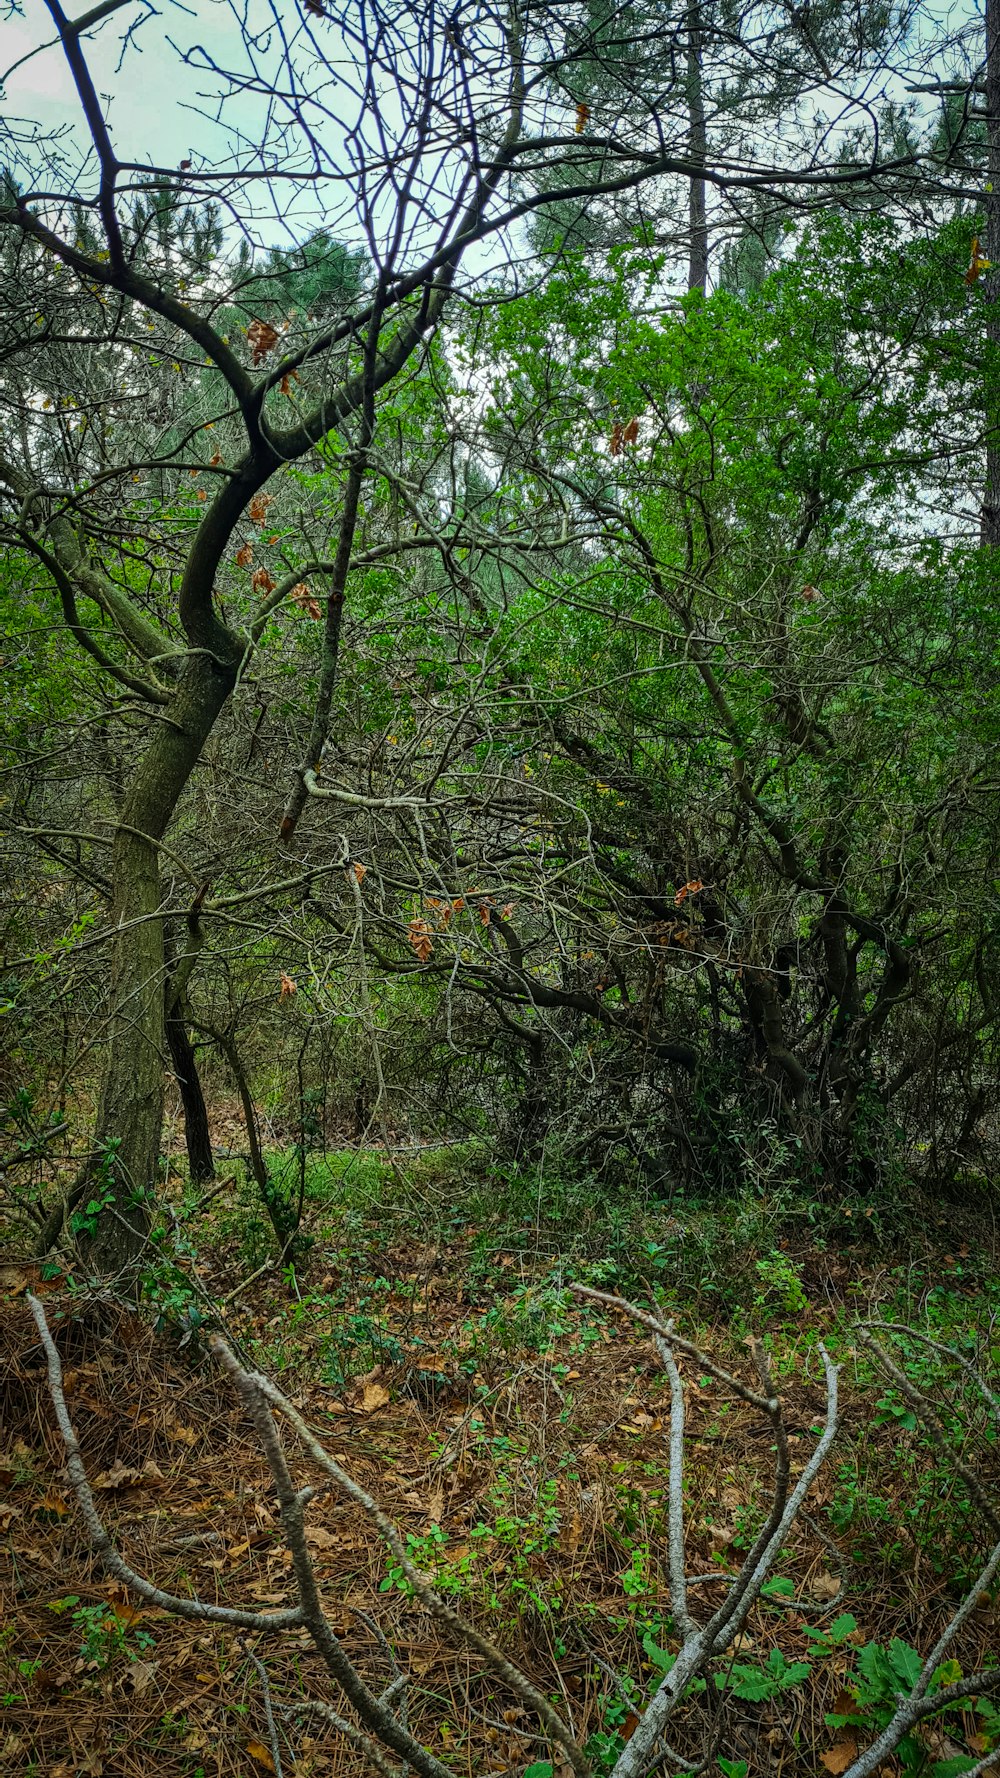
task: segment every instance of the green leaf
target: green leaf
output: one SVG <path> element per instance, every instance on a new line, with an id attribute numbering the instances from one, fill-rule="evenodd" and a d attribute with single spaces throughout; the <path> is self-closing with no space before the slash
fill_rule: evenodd
<path id="1" fill-rule="evenodd" d="M 665 1674 L 670 1672 L 676 1662 L 676 1656 L 660 1647 L 654 1640 L 651 1632 L 647 1631 L 644 1636 L 642 1646 L 649 1660 Z"/>
<path id="2" fill-rule="evenodd" d="M 765 1583 L 761 1589 L 761 1594 L 766 1597 L 793 1597 L 795 1590 L 794 1584 L 791 1579 L 781 1576 L 776 1576 Z"/>
<path id="3" fill-rule="evenodd" d="M 894 1670 L 908 1687 L 912 1688 L 919 1676 L 923 1665 L 922 1659 L 917 1651 L 897 1638 L 893 1640 L 889 1647 L 889 1658 Z"/>

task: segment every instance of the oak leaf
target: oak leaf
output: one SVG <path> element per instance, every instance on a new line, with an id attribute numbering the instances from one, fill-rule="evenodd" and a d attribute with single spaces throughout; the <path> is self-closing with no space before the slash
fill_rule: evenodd
<path id="1" fill-rule="evenodd" d="M 845 1729 L 831 1748 L 821 1755 L 821 1763 L 833 1778 L 839 1778 L 857 1758 L 858 1750 L 857 1736 L 849 1729 Z"/>
<path id="2" fill-rule="evenodd" d="M 427 921 L 420 918 L 413 918 L 409 923 L 407 935 L 409 944 L 414 951 L 419 961 L 423 963 L 428 961 L 433 952 L 433 944 L 430 934 L 430 929 Z"/>
<path id="3" fill-rule="evenodd" d="M 278 342 L 279 336 L 275 328 L 265 321 L 254 319 L 248 328 L 247 336 L 252 352 L 252 361 L 254 366 L 260 365 Z"/>
<path id="4" fill-rule="evenodd" d="M 832 1600 L 838 1597 L 842 1589 L 842 1582 L 836 1579 L 827 1571 L 823 1571 L 815 1575 L 809 1583 L 809 1591 L 813 1598 L 824 1602 Z"/>
<path id="5" fill-rule="evenodd" d="M 294 603 L 312 619 L 316 621 L 320 620 L 322 615 L 320 606 L 317 600 L 312 596 L 308 584 L 300 582 L 292 587 L 290 595 Z"/>
<path id="6" fill-rule="evenodd" d="M 319 1550 L 330 1550 L 336 1547 L 338 1543 L 338 1538 L 322 1526 L 308 1526 L 305 1531 L 305 1540 L 310 1547 Z"/>

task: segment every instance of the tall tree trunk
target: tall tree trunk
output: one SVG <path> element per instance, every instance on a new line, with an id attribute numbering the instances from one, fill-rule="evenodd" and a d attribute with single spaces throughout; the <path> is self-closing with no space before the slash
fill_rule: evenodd
<path id="1" fill-rule="evenodd" d="M 986 469 L 980 528 L 981 544 L 988 546 L 1000 546 L 1000 368 L 995 361 L 1000 355 L 1000 0 L 985 0 L 986 65 L 985 74 L 985 99 L 988 158 L 987 188 L 983 199 L 986 221 L 985 256 L 991 263 L 986 273 L 985 290 L 987 309 L 985 336 L 987 359 L 985 382 L 985 416 L 987 432 Z"/>
<path id="2" fill-rule="evenodd" d="M 687 10 L 687 84 L 689 115 L 689 155 L 695 166 L 704 168 L 707 156 L 707 132 L 704 99 L 700 0 L 691 0 Z M 702 173 L 691 176 L 689 182 L 689 250 L 688 289 L 707 293 L 709 254 L 706 181 Z"/>
<path id="3" fill-rule="evenodd" d="M 165 1019 L 164 997 L 165 953 L 158 847 L 207 738 L 235 683 L 238 659 L 236 639 L 231 659 L 224 662 L 202 651 L 189 657 L 177 695 L 161 719 L 126 796 L 112 852 L 114 942 L 111 969 L 111 1034 L 96 1134 L 91 1190 L 105 1205 L 85 1246 L 89 1265 L 102 1273 L 116 1272 L 140 1254 L 150 1223 L 150 1203 L 157 1172 L 164 1105 Z"/>

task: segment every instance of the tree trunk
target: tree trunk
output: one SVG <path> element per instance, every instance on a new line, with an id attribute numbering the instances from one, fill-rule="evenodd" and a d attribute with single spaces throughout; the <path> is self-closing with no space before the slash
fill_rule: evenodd
<path id="1" fill-rule="evenodd" d="M 85 1244 L 87 1263 L 103 1274 L 119 1271 L 141 1253 L 150 1222 L 150 1205 L 157 1174 L 164 1103 L 165 1020 L 164 999 L 165 955 L 158 847 L 207 738 L 235 683 L 239 645 L 234 638 L 233 655 L 226 663 L 205 653 L 190 655 L 178 693 L 162 717 L 127 794 L 112 852 L 114 946 L 111 967 L 111 1024 L 109 1049 L 97 1126 L 90 1190 L 104 1205 Z"/>
<path id="2" fill-rule="evenodd" d="M 707 134 L 704 98 L 699 0 L 692 0 L 687 12 L 687 77 L 689 120 L 689 155 L 696 166 L 705 167 L 707 154 Z M 705 296 L 708 282 L 709 247 L 707 216 L 706 181 L 703 173 L 689 177 L 689 254 L 688 291 L 699 290 Z"/>
<path id="3" fill-rule="evenodd" d="M 986 221 L 985 256 L 991 263 L 985 274 L 986 315 L 985 338 L 987 360 L 985 378 L 985 416 L 987 435 L 985 484 L 982 503 L 980 535 L 982 545 L 1000 546 L 1000 366 L 995 362 L 1000 356 L 1000 0 L 985 0 L 986 63 L 985 76 L 985 100 L 988 158 L 987 188 L 983 199 Z"/>
<path id="4" fill-rule="evenodd" d="M 174 1073 L 178 1084 L 184 1113 L 186 1145 L 190 1180 L 202 1184 L 215 1178 L 215 1172 L 207 1112 L 194 1050 L 189 1037 L 182 1012 L 176 1006 L 166 1017 L 166 1036 Z"/>

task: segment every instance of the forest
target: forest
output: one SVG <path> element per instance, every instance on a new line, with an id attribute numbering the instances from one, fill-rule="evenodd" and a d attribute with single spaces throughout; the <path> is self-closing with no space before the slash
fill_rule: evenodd
<path id="1" fill-rule="evenodd" d="M 72 18 L 59 0 L 9 0 L 0 43 L 0 1775 L 21 1778 L 955 1778 L 1000 1769 L 1000 0 L 103 0 Z"/>

